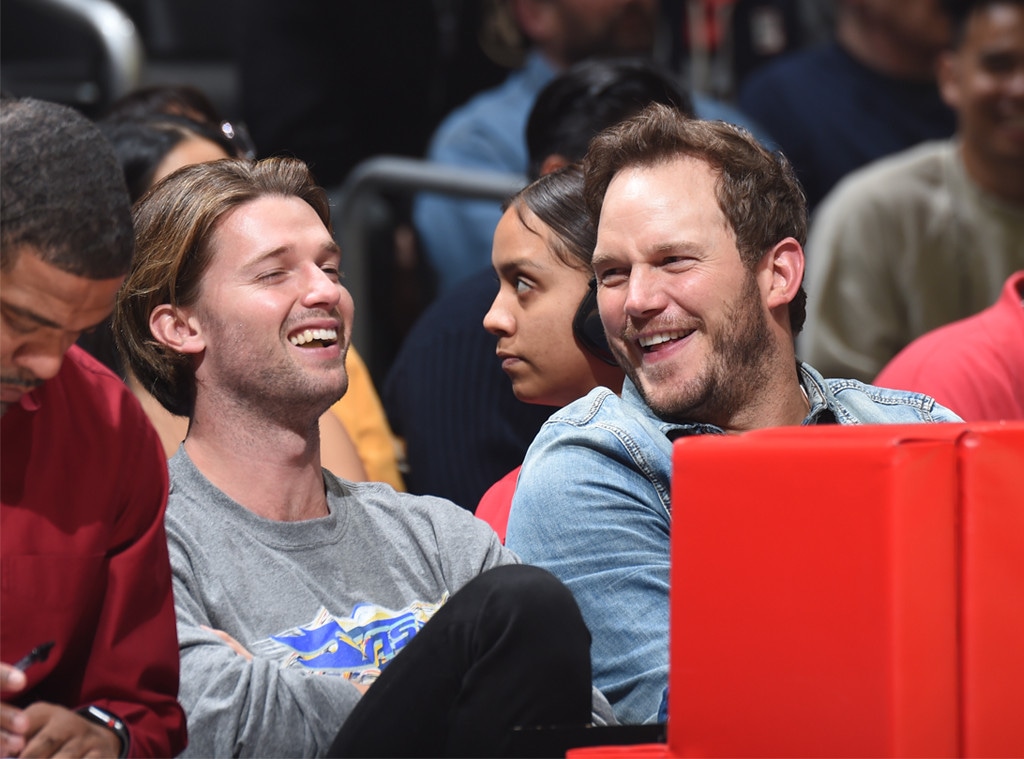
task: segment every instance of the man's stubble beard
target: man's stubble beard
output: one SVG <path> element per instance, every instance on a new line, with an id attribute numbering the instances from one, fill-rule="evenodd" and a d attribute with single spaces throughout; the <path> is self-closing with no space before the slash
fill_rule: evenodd
<path id="1" fill-rule="evenodd" d="M 653 399 L 641 380 L 641 372 L 616 350 L 618 360 L 645 402 L 659 418 L 671 422 L 692 422 L 712 424 L 725 428 L 729 420 L 758 392 L 763 392 L 777 347 L 772 338 L 767 318 L 761 307 L 760 294 L 755 277 L 750 273 L 743 291 L 722 319 L 723 327 L 706 334 L 710 341 L 711 353 L 704 369 L 700 375 L 688 381 L 663 402 Z"/>

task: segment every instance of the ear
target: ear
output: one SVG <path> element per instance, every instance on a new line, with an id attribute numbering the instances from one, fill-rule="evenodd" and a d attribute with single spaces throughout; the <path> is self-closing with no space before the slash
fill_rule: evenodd
<path id="1" fill-rule="evenodd" d="M 805 259 L 803 249 L 796 239 L 789 237 L 779 242 L 765 255 L 765 270 L 767 282 L 766 305 L 773 313 L 778 307 L 788 311 L 788 305 L 796 297 L 803 280 Z"/>
<path id="2" fill-rule="evenodd" d="M 951 109 L 958 110 L 961 102 L 958 72 L 958 62 L 955 51 L 945 51 L 939 57 L 936 69 L 938 84 L 942 98 Z"/>
<path id="3" fill-rule="evenodd" d="M 545 157 L 540 167 L 540 175 L 542 176 L 556 171 L 570 164 L 570 162 L 566 157 L 560 154 L 554 153 Z"/>
<path id="4" fill-rule="evenodd" d="M 167 304 L 162 304 L 152 311 L 149 322 L 150 330 L 156 340 L 167 346 L 176 353 L 193 354 L 201 352 L 206 348 L 201 329 L 192 315 L 185 309 Z"/>

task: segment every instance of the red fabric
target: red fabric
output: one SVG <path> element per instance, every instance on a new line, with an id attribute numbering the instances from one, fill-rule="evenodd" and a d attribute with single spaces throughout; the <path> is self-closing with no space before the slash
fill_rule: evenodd
<path id="1" fill-rule="evenodd" d="M 1021 302 L 1024 285 L 1024 271 L 1019 271 L 1008 279 L 998 300 L 994 305 L 978 314 L 934 330 L 915 340 L 889 362 L 873 383 L 879 386 L 925 393 L 957 413 L 967 422 L 1024 419 L 1024 309 Z"/>
<path id="2" fill-rule="evenodd" d="M 504 544 L 512 500 L 521 467 L 517 467 L 495 483 L 485 492 L 480 501 L 475 512 L 476 516 L 491 525 Z"/>
<path id="3" fill-rule="evenodd" d="M 59 374 L 10 407 L 0 422 L 0 547 L 0 609 L 0 659 L 12 664 L 39 643 L 56 642 L 47 661 L 27 669 L 28 687 L 12 701 L 19 706 L 42 700 L 73 708 L 95 703 L 122 718 L 130 730 L 132 756 L 173 756 L 186 746 L 185 716 L 177 700 L 178 652 L 168 554 L 163 522 L 168 486 L 167 463 L 158 439 L 135 398 L 118 378 L 78 347 L 70 348 Z"/>

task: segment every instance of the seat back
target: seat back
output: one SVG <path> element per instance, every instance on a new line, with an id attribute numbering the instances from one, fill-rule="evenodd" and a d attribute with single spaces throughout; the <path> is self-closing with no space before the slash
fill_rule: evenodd
<path id="1" fill-rule="evenodd" d="M 4 92 L 16 96 L 30 96 L 70 105 L 93 117 L 97 115 L 114 100 L 138 86 L 144 61 L 141 39 L 132 20 L 117 4 L 108 0 L 5 0 L 3 10 L 0 76 Z"/>

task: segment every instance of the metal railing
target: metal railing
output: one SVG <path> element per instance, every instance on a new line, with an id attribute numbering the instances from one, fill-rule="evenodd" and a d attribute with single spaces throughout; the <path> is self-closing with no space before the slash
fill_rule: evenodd
<path id="1" fill-rule="evenodd" d="M 371 363 L 374 345 L 370 304 L 370 235 L 376 225 L 381 223 L 382 215 L 374 206 L 381 203 L 381 192 L 396 191 L 405 193 L 432 192 L 478 199 L 505 200 L 525 186 L 527 179 L 524 175 L 461 168 L 417 159 L 393 156 L 378 156 L 363 161 L 353 168 L 341 186 L 329 191 L 335 236 L 342 249 L 345 282 L 357 306 L 357 314 L 353 326 L 353 342 L 366 362 Z"/>

